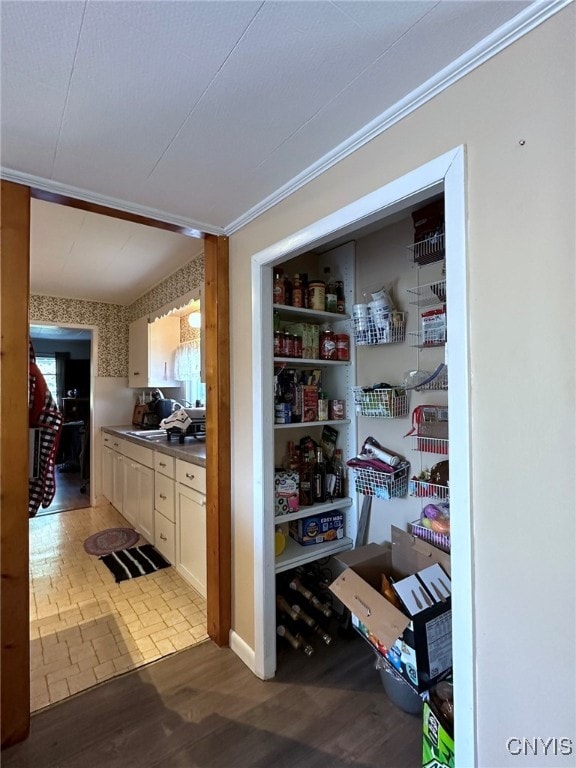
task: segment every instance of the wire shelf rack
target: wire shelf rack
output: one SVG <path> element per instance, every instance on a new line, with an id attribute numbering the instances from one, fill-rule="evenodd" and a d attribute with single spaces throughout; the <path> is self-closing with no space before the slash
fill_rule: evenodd
<path id="1" fill-rule="evenodd" d="M 427 238 L 410 245 L 407 248 L 411 256 L 411 260 L 421 266 L 435 262 L 444 258 L 445 254 L 445 236 L 444 232 L 439 232 Z"/>
<path id="2" fill-rule="evenodd" d="M 421 525 L 419 520 L 409 524 L 411 533 L 415 536 L 428 542 L 445 552 L 450 553 L 450 535 L 436 532 Z"/>
<path id="3" fill-rule="evenodd" d="M 409 480 L 409 494 L 411 497 L 424 498 L 436 501 L 449 501 L 449 487 L 432 483 L 428 481 L 413 479 Z"/>
<path id="4" fill-rule="evenodd" d="M 395 418 L 407 416 L 409 408 L 408 406 L 409 396 L 408 392 L 402 387 L 382 388 L 378 388 L 368 391 L 364 391 L 362 387 L 357 386 L 352 388 L 356 408 L 356 412 L 363 416 L 378 418 Z"/>
<path id="5" fill-rule="evenodd" d="M 410 466 L 409 462 L 403 462 L 391 473 L 380 472 L 368 467 L 364 468 L 354 467 L 352 468 L 355 480 L 355 485 L 357 493 L 367 496 L 371 496 L 384 500 L 406 496 L 408 491 L 408 478 Z"/>
<path id="6" fill-rule="evenodd" d="M 446 299 L 446 279 L 432 283 L 406 289 L 412 298 L 408 303 L 421 307 L 421 308 L 435 305 L 441 303 L 445 303 Z"/>
<path id="7" fill-rule="evenodd" d="M 421 452 L 439 454 L 444 455 L 448 455 L 448 449 L 449 439 L 430 437 L 415 435 L 411 437 L 412 441 L 411 448 L 413 450 Z"/>
<path id="8" fill-rule="evenodd" d="M 387 317 L 382 317 L 376 318 L 372 315 L 367 307 L 367 312 L 362 316 L 355 315 L 352 319 L 352 327 L 354 342 L 357 346 L 400 343 L 405 342 L 406 313 L 396 311 L 389 313 Z"/>

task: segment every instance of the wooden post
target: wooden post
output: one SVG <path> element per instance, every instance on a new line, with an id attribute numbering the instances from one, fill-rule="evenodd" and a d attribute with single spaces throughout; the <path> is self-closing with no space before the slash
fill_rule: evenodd
<path id="1" fill-rule="evenodd" d="M 0 491 L 1 622 L 0 629 L 1 647 L 0 668 L 1 742 L 3 748 L 23 740 L 28 736 L 30 723 L 30 701 L 29 586 L 28 449 L 28 380 L 30 192 L 27 186 L 1 181 L 0 273 L 0 317 L 1 337 L 0 360 Z"/>
<path id="2" fill-rule="evenodd" d="M 231 560 L 230 397 L 229 294 L 228 241 L 226 237 L 207 235 L 204 242 L 205 278 L 205 298 L 202 309 L 205 316 L 205 356 L 207 399 L 207 443 L 206 447 L 207 483 L 207 628 L 210 638 L 220 646 L 228 646 L 231 621 Z"/>

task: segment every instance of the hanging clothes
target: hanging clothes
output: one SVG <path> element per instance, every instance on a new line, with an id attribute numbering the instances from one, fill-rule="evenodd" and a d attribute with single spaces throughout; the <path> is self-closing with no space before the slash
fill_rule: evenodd
<path id="1" fill-rule="evenodd" d="M 52 395 L 36 362 L 34 349 L 30 340 L 29 347 L 29 427 L 37 429 L 39 436 L 39 469 L 36 477 L 29 479 L 29 517 L 34 517 L 40 507 L 47 508 L 51 503 L 54 497 L 56 489 L 55 476 L 55 462 L 63 421 L 63 417 Z"/>

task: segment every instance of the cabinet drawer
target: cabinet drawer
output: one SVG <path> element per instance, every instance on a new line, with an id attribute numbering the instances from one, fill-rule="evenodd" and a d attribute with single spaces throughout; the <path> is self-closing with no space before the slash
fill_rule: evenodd
<path id="1" fill-rule="evenodd" d="M 159 511 L 155 511 L 155 534 L 154 543 L 157 550 L 172 564 L 175 562 L 175 523 L 167 519 Z"/>
<path id="2" fill-rule="evenodd" d="M 125 451 L 125 446 L 127 445 L 127 441 L 114 435 L 106 435 L 111 438 L 110 442 L 106 442 L 105 444 L 110 446 L 114 450 L 124 455 Z"/>
<path id="3" fill-rule="evenodd" d="M 206 493 L 206 468 L 178 459 L 176 461 L 176 477 L 177 481 L 204 494 Z"/>
<path id="4" fill-rule="evenodd" d="M 153 468 L 153 458 L 154 452 L 153 450 L 133 443 L 129 441 L 125 441 L 121 452 L 130 459 L 149 468 Z"/>
<path id="5" fill-rule="evenodd" d="M 155 474 L 155 509 L 160 512 L 171 521 L 175 522 L 175 505 L 174 482 L 175 481 L 157 472 Z"/>
<path id="6" fill-rule="evenodd" d="M 175 478 L 175 459 L 165 454 L 155 450 L 154 455 L 154 467 L 156 471 L 171 478 Z"/>

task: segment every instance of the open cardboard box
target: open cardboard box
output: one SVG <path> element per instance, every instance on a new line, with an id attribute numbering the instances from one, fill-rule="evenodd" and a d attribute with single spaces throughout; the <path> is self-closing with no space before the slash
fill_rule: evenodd
<path id="1" fill-rule="evenodd" d="M 351 612 L 353 625 L 419 694 L 450 673 L 452 665 L 451 631 L 450 558 L 448 554 L 392 525 L 392 542 L 384 545 L 370 544 L 334 556 L 346 568 L 330 586 L 330 590 Z M 419 573 L 418 590 L 428 581 L 430 589 L 425 589 L 426 599 L 420 599 L 421 609 L 407 599 L 403 610 L 399 610 L 380 593 L 382 573 L 396 582 L 396 591 L 406 596 L 416 589 L 416 582 L 402 581 Z M 429 567 L 438 564 L 443 570 L 433 573 Z M 439 587 L 438 593 L 434 584 L 430 582 L 430 577 Z"/>

